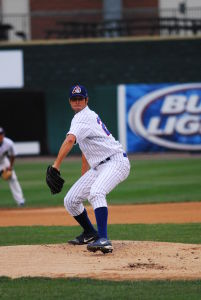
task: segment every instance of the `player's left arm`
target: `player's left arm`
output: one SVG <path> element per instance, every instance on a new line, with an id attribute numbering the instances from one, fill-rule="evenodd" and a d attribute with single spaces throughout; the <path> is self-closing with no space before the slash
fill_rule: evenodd
<path id="1" fill-rule="evenodd" d="M 83 153 L 82 154 L 82 163 L 81 174 L 84 175 L 89 169 L 89 165 L 87 160 Z"/>

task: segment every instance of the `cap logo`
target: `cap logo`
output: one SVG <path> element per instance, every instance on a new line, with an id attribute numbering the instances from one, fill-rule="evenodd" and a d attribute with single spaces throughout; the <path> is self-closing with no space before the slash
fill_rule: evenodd
<path id="1" fill-rule="evenodd" d="M 75 86 L 72 92 L 72 94 L 77 94 L 81 93 L 81 89 L 78 85 L 76 86 Z"/>

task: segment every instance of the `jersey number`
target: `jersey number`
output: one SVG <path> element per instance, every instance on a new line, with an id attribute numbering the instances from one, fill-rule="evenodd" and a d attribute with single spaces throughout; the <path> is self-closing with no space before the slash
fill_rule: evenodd
<path id="1" fill-rule="evenodd" d="M 109 130 L 107 128 L 104 123 L 103 123 L 99 117 L 97 117 L 97 123 L 102 126 L 102 128 L 107 135 L 109 136 L 110 134 Z"/>

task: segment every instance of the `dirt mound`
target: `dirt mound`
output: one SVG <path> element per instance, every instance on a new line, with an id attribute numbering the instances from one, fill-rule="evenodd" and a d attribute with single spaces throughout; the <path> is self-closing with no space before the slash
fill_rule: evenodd
<path id="1" fill-rule="evenodd" d="M 64 244 L 50 245 L 36 245 L 6 246 L 0 247 L 0 276 L 7 276 L 13 278 L 31 276 L 50 277 L 54 278 L 63 277 L 73 277 L 102 279 L 119 280 L 158 279 L 201 279 L 201 245 L 174 243 L 128 241 L 113 241 L 114 251 L 109 254 L 103 254 L 99 252 L 91 253 L 86 250 L 86 246 L 76 246 Z"/>

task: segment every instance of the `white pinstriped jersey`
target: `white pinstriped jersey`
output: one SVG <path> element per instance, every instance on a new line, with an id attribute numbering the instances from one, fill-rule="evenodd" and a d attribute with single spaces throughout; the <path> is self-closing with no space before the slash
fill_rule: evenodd
<path id="1" fill-rule="evenodd" d="M 16 154 L 16 153 L 13 141 L 11 139 L 4 137 L 2 144 L 0 146 L 0 162 L 3 161 L 4 158 L 9 155 L 11 156 L 15 156 Z"/>
<path id="2" fill-rule="evenodd" d="M 76 137 L 76 141 L 79 145 L 82 152 L 85 156 L 89 164 L 92 168 L 96 167 L 100 162 L 113 155 L 117 153 L 123 153 L 124 151 L 122 146 L 112 135 L 107 129 L 99 117 L 94 111 L 90 110 L 88 106 L 87 106 L 82 110 L 76 114 L 72 120 L 70 129 L 67 134 L 72 134 Z"/>

